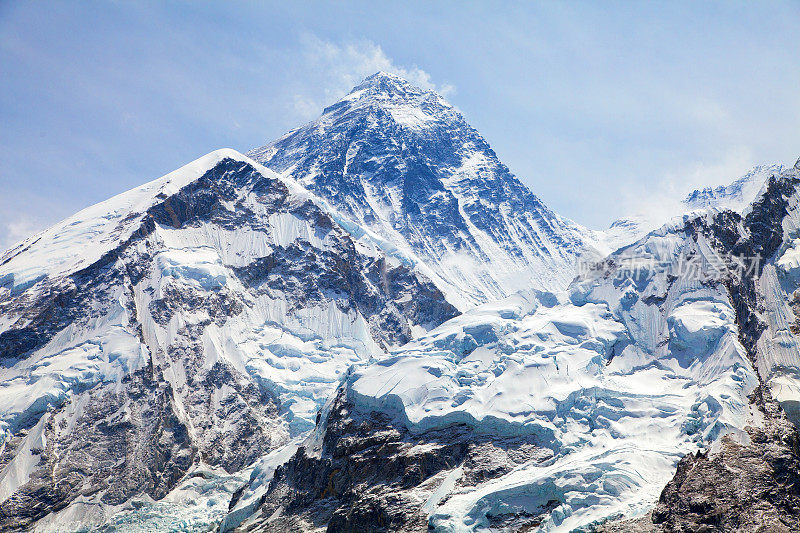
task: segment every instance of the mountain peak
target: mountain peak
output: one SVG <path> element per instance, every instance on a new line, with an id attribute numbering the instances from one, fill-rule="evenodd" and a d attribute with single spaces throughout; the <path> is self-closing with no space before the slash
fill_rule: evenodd
<path id="1" fill-rule="evenodd" d="M 723 207 L 739 211 L 747 206 L 754 200 L 766 181 L 771 176 L 779 174 L 786 168 L 782 165 L 776 164 L 772 165 L 758 165 L 745 174 L 728 185 L 722 185 L 715 187 L 707 187 L 693 191 L 682 202 L 691 209 L 699 209 L 711 207 Z"/>
<path id="2" fill-rule="evenodd" d="M 369 76 L 356 86 L 345 96 L 334 104 L 324 109 L 323 114 L 339 111 L 375 105 L 383 107 L 425 107 L 432 111 L 434 108 L 440 110 L 449 110 L 453 107 L 441 96 L 434 91 L 418 87 L 401 76 L 383 71 L 379 71 Z"/>
<path id="3" fill-rule="evenodd" d="M 396 74 L 385 71 L 378 71 L 373 74 L 365 78 L 362 82 L 362 84 L 367 83 L 374 83 L 378 81 L 391 81 L 410 85 L 410 82 L 401 76 Z"/>
<path id="4" fill-rule="evenodd" d="M 398 75 L 384 71 L 379 71 L 365 78 L 365 79 L 351 90 L 350 94 L 360 91 L 370 89 L 376 92 L 385 93 L 391 93 L 411 91 L 417 93 L 427 92 L 416 86 L 404 78 Z"/>
<path id="5" fill-rule="evenodd" d="M 420 88 L 397 75 L 379 72 L 365 79 L 340 101 L 324 110 L 320 118 L 248 154 L 269 169 L 290 176 L 329 202 L 345 216 L 391 243 L 415 264 L 425 265 L 426 273 L 458 308 L 465 309 L 483 302 L 508 296 L 522 288 L 550 289 L 565 286 L 574 276 L 575 258 L 591 246 L 588 231 L 557 216 L 512 175 L 484 139 L 458 111 L 434 91 Z"/>

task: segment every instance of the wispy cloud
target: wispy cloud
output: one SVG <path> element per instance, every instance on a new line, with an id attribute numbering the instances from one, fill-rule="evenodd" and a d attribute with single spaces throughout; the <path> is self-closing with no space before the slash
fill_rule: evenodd
<path id="1" fill-rule="evenodd" d="M 0 254 L 29 237 L 45 229 L 53 223 L 70 215 L 73 210 L 60 199 L 30 191 L 16 190 L 0 185 Z"/>
<path id="2" fill-rule="evenodd" d="M 10 217 L 5 214 L 0 215 L 0 254 L 9 249 L 16 244 L 43 229 L 47 226 L 47 222 L 40 219 L 38 220 L 27 214 L 15 214 Z"/>
<path id="3" fill-rule="evenodd" d="M 303 71 L 304 87 L 294 94 L 294 109 L 306 119 L 316 116 L 322 108 L 341 97 L 366 77 L 379 71 L 394 73 L 422 88 L 436 91 L 444 96 L 455 93 L 455 87 L 451 84 L 436 84 L 430 74 L 416 65 L 406 66 L 400 65 L 393 61 L 378 44 L 368 40 L 356 40 L 337 42 L 322 39 L 312 33 L 306 33 L 300 36 L 301 51 L 299 55 L 300 64 L 297 68 Z M 315 83 L 308 83 L 308 79 L 315 79 Z"/>

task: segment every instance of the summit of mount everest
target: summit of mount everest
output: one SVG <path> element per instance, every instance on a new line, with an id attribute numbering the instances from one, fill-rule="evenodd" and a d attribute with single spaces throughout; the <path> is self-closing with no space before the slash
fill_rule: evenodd
<path id="1" fill-rule="evenodd" d="M 688 195 L 668 221 L 633 215 L 602 231 L 590 230 L 553 212 L 509 171 L 479 133 L 442 96 L 381 71 L 365 79 L 315 120 L 246 155 L 231 149 L 216 150 L 157 180 L 92 206 L 15 246 L 0 256 L 0 529 L 4 531 L 259 531 L 457 532 L 490 531 L 788 531 L 800 529 L 800 317 L 800 167 L 759 166 L 727 186 L 699 189 Z"/>
<path id="2" fill-rule="evenodd" d="M 502 298 L 524 288 L 550 289 L 564 287 L 572 280 L 576 259 L 585 254 L 599 255 L 600 244 L 595 233 L 552 212 L 506 168 L 482 136 L 466 122 L 463 116 L 437 93 L 419 89 L 398 76 L 381 72 L 367 78 L 337 103 L 326 108 L 320 118 L 263 147 L 250 151 L 248 155 L 272 170 L 294 178 L 357 223 L 385 239 L 421 268 L 461 311 L 481 303 Z"/>

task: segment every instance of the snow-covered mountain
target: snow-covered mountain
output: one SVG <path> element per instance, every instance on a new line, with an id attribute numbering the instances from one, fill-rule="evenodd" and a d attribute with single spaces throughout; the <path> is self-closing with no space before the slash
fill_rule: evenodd
<path id="1" fill-rule="evenodd" d="M 163 499 L 194 471 L 232 474 L 314 427 L 317 412 L 352 363 L 381 355 L 388 346 L 400 345 L 457 314 L 434 284 L 382 249 L 383 244 L 296 183 L 275 174 L 231 149 L 212 153 L 160 179 L 85 210 L 15 247 L 0 258 L 0 530 L 26 529 L 38 519 L 41 528 L 101 523 L 136 498 Z"/>
<path id="2" fill-rule="evenodd" d="M 577 258 L 586 253 L 596 253 L 595 233 L 554 213 L 512 175 L 479 133 L 466 122 L 460 113 L 435 92 L 422 90 L 392 74 L 378 73 L 366 79 L 339 102 L 325 109 L 320 118 L 247 155 L 279 173 L 293 177 L 364 227 L 368 227 L 417 262 L 445 294 L 461 310 L 532 287 L 545 290 L 560 290 L 574 278 Z"/>
<path id="3" fill-rule="evenodd" d="M 728 209 L 741 213 L 753 202 L 769 178 L 778 175 L 786 169 L 782 165 L 758 165 L 728 185 L 694 190 L 674 206 L 674 212 L 666 216 L 678 217 L 705 209 Z M 614 221 L 608 229 L 595 233 L 600 243 L 598 247 L 608 249 L 612 251 L 636 241 L 665 223 L 663 210 L 653 213 L 642 212 Z"/>
<path id="4" fill-rule="evenodd" d="M 779 175 L 786 169 L 781 165 L 758 165 L 745 174 L 726 186 L 711 187 L 695 190 L 686 197 L 683 202 L 689 209 L 700 209 L 712 207 L 717 208 L 725 208 L 740 212 L 752 203 L 770 177 Z"/>

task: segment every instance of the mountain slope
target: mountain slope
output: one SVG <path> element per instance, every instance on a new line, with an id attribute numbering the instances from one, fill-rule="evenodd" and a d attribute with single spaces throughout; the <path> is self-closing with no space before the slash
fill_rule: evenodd
<path id="1" fill-rule="evenodd" d="M 392 74 L 378 73 L 366 79 L 339 102 L 325 109 L 320 118 L 247 155 L 275 171 L 293 177 L 363 226 L 368 227 L 417 260 L 454 305 L 463 309 L 531 287 L 552 291 L 564 287 L 574 276 L 577 257 L 594 249 L 594 233 L 552 212 L 508 171 L 482 137 L 464 119 L 461 114 L 436 93 L 420 89 Z"/>
<path id="2" fill-rule="evenodd" d="M 381 245 L 358 228 L 309 192 L 232 150 L 221 149 L 165 177 L 86 210 L 21 244 L 0 258 L 0 529 L 25 529 L 52 512 L 47 521 L 65 527 L 74 518 L 75 527 L 101 523 L 136 497 L 162 499 L 197 469 L 232 474 L 314 426 L 317 410 L 351 363 L 378 355 L 457 314 L 431 282 L 382 251 Z"/>

